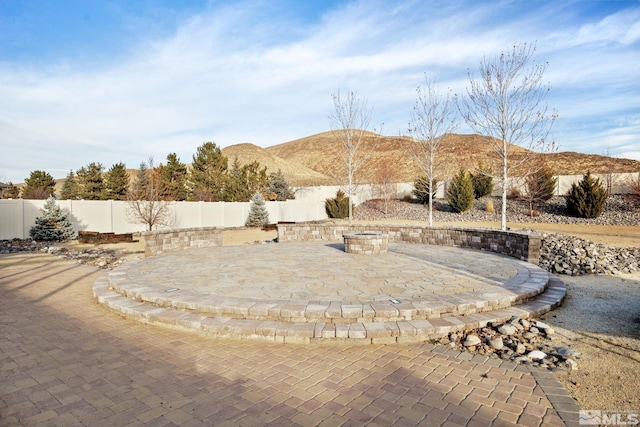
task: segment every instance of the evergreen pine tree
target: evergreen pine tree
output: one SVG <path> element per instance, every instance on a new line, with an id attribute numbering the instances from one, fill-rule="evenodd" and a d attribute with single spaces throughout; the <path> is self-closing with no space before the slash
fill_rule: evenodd
<path id="1" fill-rule="evenodd" d="M 492 193 L 494 186 L 493 178 L 492 174 L 492 170 L 486 168 L 481 164 L 479 167 L 479 171 L 470 175 L 474 191 L 474 195 L 475 199 L 490 195 Z"/>
<path id="2" fill-rule="evenodd" d="M 422 175 L 417 178 L 414 182 L 414 188 L 412 192 L 418 201 L 423 204 L 429 204 L 429 180 L 426 175 Z M 433 190 L 432 195 L 432 199 L 434 199 L 437 192 L 438 184 L 438 180 L 434 178 L 432 184 Z"/>
<path id="3" fill-rule="evenodd" d="M 228 159 L 222 153 L 220 148 L 214 142 L 206 142 L 197 148 L 197 152 L 193 156 L 193 160 L 190 175 L 190 184 L 193 192 L 192 199 L 200 201 L 224 201 L 225 191 L 227 180 Z"/>
<path id="4" fill-rule="evenodd" d="M 128 198 L 131 200 L 148 200 L 148 196 L 147 192 L 149 185 L 149 177 L 150 173 L 146 162 L 141 162 L 131 189 Z"/>
<path id="5" fill-rule="evenodd" d="M 167 157 L 167 164 L 158 166 L 160 183 L 160 195 L 163 200 L 181 201 L 187 199 L 187 166 L 183 163 L 180 160 L 175 153 L 170 153 Z"/>
<path id="6" fill-rule="evenodd" d="M 292 190 L 284 176 L 280 168 L 277 172 L 273 172 L 269 175 L 265 191 L 268 194 L 276 194 L 275 200 L 280 201 L 284 201 L 290 199 L 295 199 L 295 196 Z"/>
<path id="7" fill-rule="evenodd" d="M 293 191 L 288 182 L 284 176 L 283 172 L 279 169 L 277 172 L 273 172 L 269 175 L 265 189 L 267 193 L 276 195 L 275 200 L 279 201 L 283 201 L 291 199 L 295 199 L 295 195 Z"/>
<path id="8" fill-rule="evenodd" d="M 54 197 L 49 197 L 41 211 L 42 215 L 35 220 L 36 224 L 30 229 L 29 233 L 32 239 L 36 240 L 51 241 L 63 241 L 75 238 L 75 232 L 67 214 L 56 204 Z"/>
<path id="9" fill-rule="evenodd" d="M 92 162 L 86 167 L 82 167 L 78 170 L 76 175 L 78 184 L 79 184 L 81 198 L 87 200 L 104 200 L 106 196 L 104 181 L 102 175 L 104 167 L 101 163 Z"/>
<path id="10" fill-rule="evenodd" d="M 265 201 L 262 195 L 257 191 L 253 196 L 251 200 L 251 206 L 249 214 L 244 226 L 250 227 L 263 226 L 267 224 L 269 220 L 269 217 Z"/>
<path id="11" fill-rule="evenodd" d="M 56 182 L 55 180 L 48 172 L 40 170 L 31 171 L 29 177 L 25 179 L 25 185 L 22 190 L 22 197 L 25 199 L 46 199 L 50 197 L 54 194 L 54 189 Z"/>
<path id="12" fill-rule="evenodd" d="M 567 208 L 571 214 L 584 218 L 596 218 L 601 214 L 604 209 L 607 198 L 607 192 L 599 179 L 592 177 L 589 171 L 577 185 L 573 183 L 566 200 Z"/>
<path id="13" fill-rule="evenodd" d="M 242 167 L 237 157 L 236 156 L 228 173 L 228 177 L 225 189 L 225 201 L 230 202 L 234 202 L 249 201 L 255 193 L 250 191 L 246 184 L 246 169 Z"/>
<path id="14" fill-rule="evenodd" d="M 106 198 L 116 200 L 126 200 L 129 189 L 129 176 L 124 163 L 118 163 L 113 165 L 106 174 L 104 183 L 105 187 Z"/>
<path id="15" fill-rule="evenodd" d="M 80 191 L 76 177 L 76 176 L 73 170 L 70 171 L 65 180 L 61 190 L 61 200 L 75 200 L 80 199 Z"/>
<path id="16" fill-rule="evenodd" d="M 474 197 L 475 196 L 472 181 L 469 172 L 465 169 L 461 169 L 457 175 L 453 179 L 450 187 L 447 193 L 447 199 L 450 206 L 457 212 L 462 213 L 470 210 L 473 205 Z"/>

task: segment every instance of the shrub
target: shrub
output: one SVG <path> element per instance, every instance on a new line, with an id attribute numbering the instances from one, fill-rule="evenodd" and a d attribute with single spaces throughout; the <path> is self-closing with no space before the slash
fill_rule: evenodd
<path id="1" fill-rule="evenodd" d="M 604 209 L 607 198 L 607 192 L 599 179 L 592 177 L 589 171 L 578 184 L 573 183 L 566 200 L 567 207 L 570 213 L 579 217 L 586 218 L 596 218 L 601 214 Z"/>
<path id="2" fill-rule="evenodd" d="M 557 177 L 554 176 L 554 172 L 546 166 L 545 166 L 527 177 L 525 183 L 527 191 L 527 198 L 538 203 L 550 200 L 554 195 L 557 184 Z"/>
<path id="3" fill-rule="evenodd" d="M 285 201 L 289 199 L 295 199 L 295 195 L 288 182 L 285 178 L 281 170 L 279 170 L 270 174 L 267 180 L 267 184 L 265 188 L 265 192 L 269 194 L 269 200 Z"/>
<path id="4" fill-rule="evenodd" d="M 338 190 L 335 198 L 330 198 L 325 200 L 325 209 L 327 214 L 330 218 L 334 218 L 341 219 L 349 217 L 349 199 L 346 195 L 342 190 Z M 351 207 L 354 209 L 356 207 Z"/>
<path id="5" fill-rule="evenodd" d="M 495 213 L 495 210 L 493 200 L 488 200 L 485 206 L 485 211 L 489 213 Z"/>
<path id="6" fill-rule="evenodd" d="M 530 217 L 539 216 L 539 212 L 536 210 L 540 205 L 553 197 L 557 183 L 557 179 L 551 169 L 544 165 L 543 167 L 526 177 L 525 181 L 525 185 L 527 193 L 525 198 L 529 205 Z"/>
<path id="7" fill-rule="evenodd" d="M 512 200 L 518 200 L 522 198 L 522 194 L 520 188 L 516 186 L 512 186 L 508 189 L 507 194 L 507 199 Z"/>
<path id="8" fill-rule="evenodd" d="M 458 174 L 454 176 L 450 187 L 447 193 L 447 201 L 454 211 L 461 213 L 470 210 L 473 205 L 474 197 L 474 193 L 472 181 L 469 172 L 465 169 L 461 169 Z"/>
<path id="9" fill-rule="evenodd" d="M 57 206 L 53 197 L 49 197 L 41 210 L 42 215 L 35 220 L 36 224 L 29 231 L 30 237 L 35 240 L 44 241 L 64 241 L 75 238 L 75 232 L 67 214 L 61 208 Z"/>
<path id="10" fill-rule="evenodd" d="M 429 204 L 429 181 L 428 177 L 423 175 L 417 178 L 414 182 L 414 188 L 412 191 L 412 193 L 420 203 L 425 204 Z M 432 195 L 432 199 L 434 199 L 437 192 L 438 184 L 438 180 L 434 178 L 432 183 L 433 187 Z"/>
<path id="11" fill-rule="evenodd" d="M 640 196 L 640 173 L 638 173 L 636 177 L 632 177 L 628 179 L 628 183 L 631 194 L 633 194 L 637 196 Z"/>
<path id="12" fill-rule="evenodd" d="M 489 195 L 493 192 L 494 185 L 493 178 L 491 175 L 491 170 L 485 170 L 481 169 L 476 173 L 471 174 L 471 178 L 474 192 L 475 199 Z"/>
<path id="13" fill-rule="evenodd" d="M 244 226 L 251 227 L 260 227 L 266 225 L 269 221 L 269 217 L 264 198 L 258 191 L 253 196 L 251 200 L 251 205 L 249 214 L 247 219 Z"/>

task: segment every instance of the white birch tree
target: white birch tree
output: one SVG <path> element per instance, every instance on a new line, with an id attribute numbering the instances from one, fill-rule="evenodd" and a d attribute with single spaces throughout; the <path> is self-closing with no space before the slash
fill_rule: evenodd
<path id="1" fill-rule="evenodd" d="M 375 141 L 367 141 L 365 137 L 371 122 L 372 109 L 368 108 L 366 99 L 358 97 L 356 92 L 350 91 L 343 97 L 339 92 L 332 95 L 334 107 L 333 111 L 329 118 L 331 130 L 336 142 L 333 148 L 339 160 L 335 166 L 334 175 L 343 182 L 348 181 L 342 186 L 349 200 L 349 226 L 352 222 L 353 214 L 352 198 L 358 188 L 358 174 L 371 156 L 375 148 Z"/>
<path id="2" fill-rule="evenodd" d="M 509 50 L 494 58 L 483 57 L 479 66 L 479 72 L 477 76 L 469 72 L 469 84 L 466 97 L 459 104 L 463 118 L 472 130 L 482 136 L 484 141 L 491 146 L 501 161 L 502 167 L 501 185 L 502 193 L 501 229 L 506 231 L 507 184 L 511 171 L 527 162 L 530 154 L 552 151 L 555 147 L 553 141 L 548 140 L 549 132 L 557 116 L 555 112 L 549 110 L 545 99 L 551 87 L 542 80 L 549 63 L 538 63 L 532 60 L 536 49 L 535 43 L 515 45 Z M 510 155 L 514 145 L 527 149 L 515 162 Z"/>
<path id="3" fill-rule="evenodd" d="M 425 77 L 425 87 L 418 86 L 416 90 L 417 94 L 416 102 L 410 114 L 409 134 L 413 140 L 408 140 L 407 147 L 410 154 L 428 180 L 429 192 L 429 211 L 428 216 L 429 226 L 434 225 L 432 216 L 433 206 L 434 181 L 438 172 L 438 164 L 437 151 L 445 135 L 454 132 L 460 124 L 460 118 L 454 97 L 449 90 L 445 95 L 439 93 L 434 80 Z"/>

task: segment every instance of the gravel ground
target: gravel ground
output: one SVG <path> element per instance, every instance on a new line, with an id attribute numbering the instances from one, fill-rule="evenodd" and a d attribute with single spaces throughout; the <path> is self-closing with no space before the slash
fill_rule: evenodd
<path id="1" fill-rule="evenodd" d="M 598 218 L 592 219 L 577 218 L 567 214 L 565 197 L 555 197 L 540 207 L 537 216 L 531 217 L 528 202 L 513 200 L 508 201 L 507 208 L 507 217 L 509 222 L 526 223 L 605 225 L 616 225 L 635 226 L 640 224 L 640 197 L 629 195 L 615 195 L 608 199 L 603 213 Z M 423 204 L 398 200 L 389 200 L 385 214 L 385 203 L 381 200 L 371 200 L 357 206 L 355 211 L 354 218 L 360 220 L 378 220 L 389 218 L 408 220 L 428 220 L 428 210 Z M 434 205 L 433 222 L 469 222 L 500 221 L 500 214 L 502 203 L 500 197 L 484 197 L 475 201 L 472 209 L 468 212 L 461 214 L 452 211 L 448 204 L 443 200 L 435 200 Z M 486 207 L 489 202 L 493 203 L 495 213 L 486 212 Z"/>
<path id="2" fill-rule="evenodd" d="M 638 386 L 638 376 L 640 372 L 640 273 L 619 277 L 590 275 L 577 277 L 562 277 L 568 288 L 566 300 L 561 307 L 543 316 L 543 320 L 553 326 L 560 339 L 568 346 L 582 353 L 578 362 L 578 369 L 570 372 L 558 370 L 557 377 L 563 384 L 583 409 L 596 410 L 629 410 L 640 414 L 640 390 Z"/>

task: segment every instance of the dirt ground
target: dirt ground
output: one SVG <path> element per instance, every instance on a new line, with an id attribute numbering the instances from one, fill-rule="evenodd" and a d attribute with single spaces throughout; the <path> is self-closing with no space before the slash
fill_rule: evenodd
<path id="1" fill-rule="evenodd" d="M 570 372 L 560 371 L 555 374 L 583 409 L 620 410 L 630 410 L 640 414 L 640 393 L 638 376 L 640 372 L 640 273 L 615 276 L 601 276 L 561 277 L 567 286 L 567 297 L 561 307 L 543 316 L 545 322 L 553 325 L 560 343 L 583 353 L 578 360 L 578 369 Z"/>
<path id="2" fill-rule="evenodd" d="M 568 287 L 568 296 L 563 306 L 544 316 L 544 320 L 556 329 L 558 346 L 568 346 L 581 352 L 578 362 L 578 369 L 572 372 L 558 371 L 557 376 L 583 409 L 620 410 L 631 410 L 640 412 L 640 389 L 637 384 L 640 371 L 640 272 L 632 275 L 602 276 L 561 277 Z M 612 247 L 640 246 L 640 227 L 519 223 L 508 223 L 512 230 L 531 229 L 541 232 L 572 235 Z M 277 237 L 277 232 L 253 228 L 223 231 L 223 246 L 247 244 L 272 240 Z M 133 243 L 101 246 L 127 250 L 129 257 L 141 257 L 144 252 L 144 241 Z M 439 226 L 449 226 L 499 228 L 499 223 L 484 222 L 480 223 L 461 222 L 433 224 Z M 76 242 L 68 244 L 76 249 L 94 247 L 94 245 L 80 245 Z M 410 224 L 419 222 L 386 220 L 385 223 Z M 370 220 L 355 223 L 376 223 Z"/>

